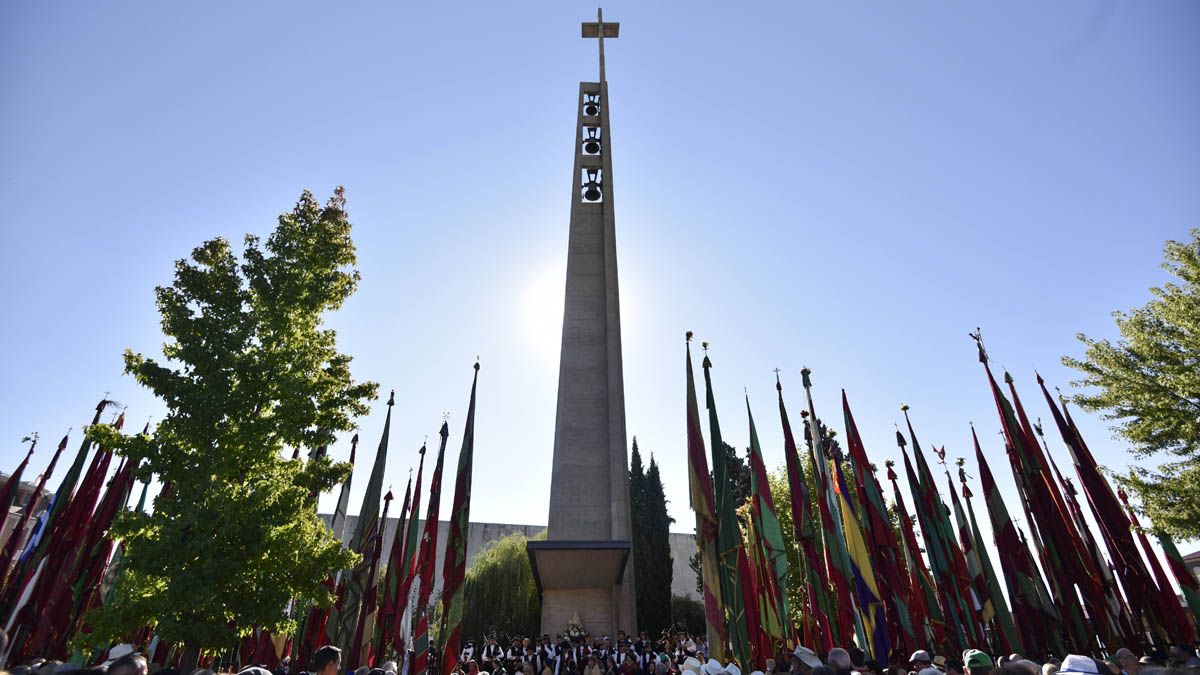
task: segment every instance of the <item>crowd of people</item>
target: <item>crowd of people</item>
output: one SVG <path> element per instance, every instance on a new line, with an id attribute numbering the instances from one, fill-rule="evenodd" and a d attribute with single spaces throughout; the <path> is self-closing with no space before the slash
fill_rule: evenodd
<path id="1" fill-rule="evenodd" d="M 1073 653 L 1041 662 L 1018 654 L 994 655 L 979 649 L 968 649 L 960 655 L 933 655 L 927 650 L 917 650 L 906 660 L 899 653 L 886 665 L 870 659 L 857 647 L 836 647 L 821 655 L 803 645 L 788 649 L 781 644 L 777 654 L 765 660 L 763 669 L 746 673 L 734 662 L 724 664 L 711 656 L 704 637 L 681 633 L 653 641 L 644 631 L 635 637 L 623 634 L 591 640 L 549 637 L 514 639 L 507 645 L 493 637 L 479 643 L 468 641 L 450 675 L 1194 675 L 1200 673 L 1200 658 L 1194 645 L 1183 644 L 1141 655 L 1126 647 L 1102 658 Z M 38 659 L 0 671 L 0 675 L 183 675 L 178 668 L 150 662 L 127 644 L 112 648 L 102 662 L 91 665 Z M 189 675 L 216 675 L 220 672 L 254 675 L 409 675 L 409 658 L 384 662 L 376 667 L 347 668 L 340 649 L 327 645 L 313 651 L 307 670 L 293 668 L 286 658 L 272 669 L 262 665 L 227 665 L 217 670 L 202 668 L 194 670 Z M 442 675 L 436 659 L 431 659 L 427 675 Z"/>
<path id="2" fill-rule="evenodd" d="M 984 650 L 968 649 L 960 655 L 931 655 L 927 650 L 918 650 L 905 661 L 903 654 L 894 654 L 889 664 L 883 664 L 868 658 L 858 647 L 834 648 L 822 655 L 804 646 L 789 648 L 781 645 L 774 657 L 765 659 L 764 668 L 747 674 L 735 663 L 722 663 L 711 657 L 704 637 L 681 633 L 654 641 L 644 632 L 629 638 L 624 633 L 591 641 L 549 637 L 513 639 L 508 646 L 491 637 L 482 644 L 467 642 L 453 675 L 613 675 L 1051 675 L 1153 675 L 1157 673 L 1200 674 L 1200 657 L 1192 644 L 1173 645 L 1166 653 L 1157 650 L 1142 656 L 1125 647 L 1102 659 L 1074 653 L 1042 662 L 1017 654 L 993 655 Z M 353 675 L 387 675 L 365 671 Z"/>

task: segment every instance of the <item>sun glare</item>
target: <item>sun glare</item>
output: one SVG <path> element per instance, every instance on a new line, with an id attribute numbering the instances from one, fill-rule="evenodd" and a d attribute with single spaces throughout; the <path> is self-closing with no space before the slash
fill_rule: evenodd
<path id="1" fill-rule="evenodd" d="M 554 366 L 557 362 L 560 350 L 565 288 L 565 262 L 547 265 L 528 280 L 522 297 L 522 309 L 524 340 L 533 351 L 538 362 L 547 366 Z"/>

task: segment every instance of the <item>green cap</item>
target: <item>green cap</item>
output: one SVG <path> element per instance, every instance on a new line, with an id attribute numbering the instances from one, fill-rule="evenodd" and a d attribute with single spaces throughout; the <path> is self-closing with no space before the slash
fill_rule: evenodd
<path id="1" fill-rule="evenodd" d="M 966 668 L 988 668 L 993 667 L 994 663 L 990 655 L 978 649 L 969 649 L 964 652 L 963 657 L 964 664 Z"/>

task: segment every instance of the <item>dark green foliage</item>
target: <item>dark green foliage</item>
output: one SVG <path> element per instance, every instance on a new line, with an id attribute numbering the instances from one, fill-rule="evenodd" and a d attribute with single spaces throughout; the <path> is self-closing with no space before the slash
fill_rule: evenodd
<path id="1" fill-rule="evenodd" d="M 632 552 L 635 574 L 638 627 L 648 626 L 650 607 L 651 603 L 647 593 L 651 586 L 649 579 L 653 576 L 653 557 L 651 551 L 651 529 L 646 519 L 645 472 L 636 437 L 632 441 L 632 448 L 630 466 L 630 497 L 632 520 Z"/>
<path id="2" fill-rule="evenodd" d="M 635 437 L 633 443 L 630 476 L 631 501 L 633 517 L 633 540 L 638 628 L 654 635 L 669 627 L 671 619 L 671 586 L 673 578 L 673 562 L 669 541 L 669 527 L 675 520 L 668 515 L 664 491 L 658 466 L 651 455 L 649 470 L 645 472 Z"/>
<path id="3" fill-rule="evenodd" d="M 670 527 L 675 521 L 668 514 L 664 490 L 658 465 L 651 454 L 650 465 L 646 475 L 646 517 L 648 528 L 653 534 L 649 543 L 650 547 L 653 576 L 650 580 L 653 585 L 647 590 L 646 597 L 649 605 L 646 622 L 639 625 L 640 629 L 647 630 L 654 636 L 670 626 L 670 607 L 673 578 L 673 558 L 670 547 Z"/>
<path id="4" fill-rule="evenodd" d="M 703 595 L 703 588 L 702 565 L 700 559 L 699 552 L 695 552 L 689 558 L 688 565 L 690 570 L 695 574 L 695 581 L 696 593 Z"/>
<path id="5" fill-rule="evenodd" d="M 818 427 L 824 442 L 824 450 L 827 457 L 835 457 L 840 459 L 844 457 L 839 441 L 836 440 L 837 432 L 828 428 L 822 420 L 818 420 Z M 812 448 L 812 440 L 809 426 L 810 422 L 808 414 L 802 412 L 802 416 L 804 420 L 804 439 L 808 450 L 811 454 Z M 807 457 L 801 457 L 802 463 L 806 463 L 806 473 L 810 471 L 811 467 L 811 460 Z"/>
<path id="6" fill-rule="evenodd" d="M 818 578 L 824 578 L 824 569 L 808 570 L 795 535 L 791 509 L 791 493 L 785 465 L 781 465 L 773 472 L 768 473 L 768 481 L 783 535 L 784 545 L 788 562 L 787 590 L 793 625 L 801 625 L 804 609 L 807 605 L 807 575 L 815 573 Z M 810 495 L 817 495 L 811 464 L 801 450 L 801 465 Z M 818 558 L 823 557 L 823 542 L 819 535 L 814 539 Z M 814 515 L 818 507 L 815 502 L 809 506 Z"/>
<path id="7" fill-rule="evenodd" d="M 727 478 L 730 482 L 734 506 L 740 506 L 750 497 L 750 469 L 747 462 L 737 451 L 733 446 L 727 443 L 723 443 L 726 459 Z"/>
<path id="8" fill-rule="evenodd" d="M 492 543 L 477 555 L 465 577 L 463 627 L 464 641 L 468 639 L 480 640 L 488 636 L 497 635 L 505 645 L 510 637 L 537 635 L 541 618 L 541 603 L 526 550 L 527 538 L 520 533 L 513 533 Z M 536 538 L 545 538 L 544 532 Z"/>
<path id="9" fill-rule="evenodd" d="M 110 602 L 87 616 L 93 631 L 87 641 L 105 644 L 147 626 L 168 643 L 187 644 L 192 655 L 201 647 L 225 648 L 257 625 L 280 634 L 295 628 L 282 611 L 291 599 L 301 607 L 314 600 L 327 605 L 333 598 L 320 584 L 332 570 L 347 568 L 355 562 L 319 519 L 311 497 L 342 481 L 351 467 L 322 458 L 305 461 L 281 458 L 289 448 L 315 448 L 332 443 L 337 432 L 350 430 L 376 394 L 377 384 L 353 382 L 349 357 L 336 351 L 334 331 L 322 327 L 325 313 L 339 308 L 355 289 L 359 279 L 344 198 L 340 187 L 324 207 L 306 191 L 290 213 L 284 213 L 266 243 L 249 234 L 240 260 L 225 239 L 210 240 L 194 250 L 189 260 L 177 260 L 173 284 L 155 290 L 166 341 L 163 362 L 126 350 L 125 371 L 163 400 L 168 412 L 151 435 L 124 436 L 105 424 L 89 430 L 89 436 L 139 464 L 139 478 L 154 476 L 173 487 L 169 496 L 159 496 L 151 513 L 126 511 L 115 524 L 112 535 L 125 540 L 123 571 Z"/>
<path id="10" fill-rule="evenodd" d="M 699 601 L 689 597 L 675 595 L 670 598 L 670 611 L 673 625 L 676 631 L 686 631 L 690 634 L 704 634 L 706 628 L 703 604 Z M 659 633 L 650 632 L 652 637 Z"/>

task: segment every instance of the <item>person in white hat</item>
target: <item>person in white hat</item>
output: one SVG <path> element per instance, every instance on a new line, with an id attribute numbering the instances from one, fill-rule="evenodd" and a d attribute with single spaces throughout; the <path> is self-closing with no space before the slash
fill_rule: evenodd
<path id="1" fill-rule="evenodd" d="M 680 666 L 680 670 L 681 672 L 685 671 L 694 675 L 699 675 L 701 672 L 702 662 L 696 658 L 689 656 L 683 662 Z"/>
<path id="2" fill-rule="evenodd" d="M 797 646 L 793 652 L 791 661 L 792 665 L 791 671 L 792 675 L 808 675 L 814 669 L 824 665 L 812 649 L 802 646 Z"/>
<path id="3" fill-rule="evenodd" d="M 1068 654 L 1063 661 L 1058 673 L 1068 673 L 1098 675 L 1099 671 L 1095 660 L 1087 656 L 1075 654 Z"/>
<path id="4" fill-rule="evenodd" d="M 148 671 L 148 664 L 145 657 L 133 650 L 132 646 L 126 645 L 129 649 L 129 651 L 111 663 L 106 671 L 112 675 L 147 675 Z"/>
<path id="5" fill-rule="evenodd" d="M 103 664 L 105 667 L 109 666 L 117 660 L 127 655 L 133 654 L 135 650 L 132 644 L 125 643 L 114 645 L 111 649 L 110 649 L 106 660 Z"/>
<path id="6" fill-rule="evenodd" d="M 700 667 L 702 675 L 728 675 L 727 672 L 716 659 L 710 659 Z"/>

